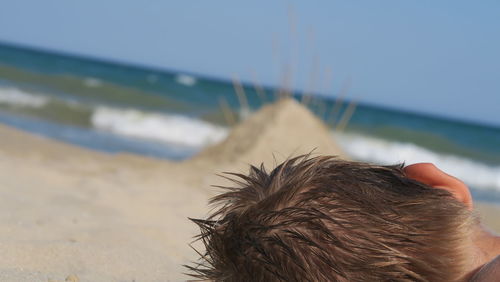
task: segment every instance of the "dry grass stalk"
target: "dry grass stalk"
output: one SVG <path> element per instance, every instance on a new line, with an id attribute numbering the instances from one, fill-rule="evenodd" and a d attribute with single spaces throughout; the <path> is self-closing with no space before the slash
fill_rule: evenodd
<path id="1" fill-rule="evenodd" d="M 265 104 L 267 101 L 267 96 L 266 92 L 262 86 L 258 81 L 255 71 L 251 71 L 252 75 L 253 85 L 256 92 L 258 96 L 261 103 L 261 104 Z"/>
<path id="2" fill-rule="evenodd" d="M 230 127 L 234 126 L 237 122 L 237 121 L 229 105 L 224 97 L 220 96 L 219 99 L 219 104 L 225 120 L 227 125 Z"/>
<path id="3" fill-rule="evenodd" d="M 330 115 L 326 120 L 327 123 L 332 125 L 334 127 L 337 120 L 337 117 L 343 104 L 344 99 L 347 94 L 349 88 L 351 83 L 350 78 L 343 83 L 343 85 L 340 90 L 339 94 L 336 98 L 333 108 L 330 113 Z"/>
<path id="4" fill-rule="evenodd" d="M 335 129 L 337 130 L 335 131 L 343 131 L 347 126 L 357 106 L 357 102 L 355 101 L 351 101 L 348 106 L 344 112 L 341 119 L 337 125 Z"/>
<path id="5" fill-rule="evenodd" d="M 306 90 L 303 92 L 301 102 L 303 105 L 307 105 L 310 102 L 312 94 L 313 93 L 316 86 L 319 74 L 319 57 L 316 53 L 316 55 L 314 55 L 310 73 L 309 80 Z"/>
<path id="6" fill-rule="evenodd" d="M 250 113 L 250 111 L 248 101 L 243 87 L 237 76 L 233 76 L 233 86 L 236 93 L 240 105 L 241 113 L 243 117 L 243 118 Z"/>

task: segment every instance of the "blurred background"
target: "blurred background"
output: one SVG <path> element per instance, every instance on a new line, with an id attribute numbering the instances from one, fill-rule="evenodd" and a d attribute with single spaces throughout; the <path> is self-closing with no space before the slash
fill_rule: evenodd
<path id="1" fill-rule="evenodd" d="M 105 152 L 127 152 L 180 161 L 225 138 L 232 127 L 265 104 L 290 96 L 309 108 L 332 129 L 332 136 L 353 159 L 388 164 L 400 162 L 433 162 L 446 171 L 462 179 L 471 186 L 475 197 L 489 201 L 500 201 L 500 30 L 500 2 L 496 1 L 245 1 L 117 1 L 16 0 L 3 2 L 0 11 L 0 123 L 78 145 Z"/>

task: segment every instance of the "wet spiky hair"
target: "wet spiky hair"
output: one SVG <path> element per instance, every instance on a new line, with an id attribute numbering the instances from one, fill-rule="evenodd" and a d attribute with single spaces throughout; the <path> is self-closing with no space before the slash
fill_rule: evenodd
<path id="1" fill-rule="evenodd" d="M 311 157 L 307 155 L 287 160 L 268 173 L 264 167 L 251 166 L 249 174 L 230 174 L 235 187 L 225 187 L 226 191 L 210 201 L 220 207 L 207 219 L 191 219 L 202 230 L 198 237 L 206 248 L 199 261 L 188 267 L 191 276 L 203 280 L 226 281 L 454 281 L 463 275 L 466 254 L 462 246 L 467 237 L 471 217 L 470 212 L 447 191 L 430 187 L 406 177 L 401 166 L 382 166 L 341 160 L 330 156 Z"/>

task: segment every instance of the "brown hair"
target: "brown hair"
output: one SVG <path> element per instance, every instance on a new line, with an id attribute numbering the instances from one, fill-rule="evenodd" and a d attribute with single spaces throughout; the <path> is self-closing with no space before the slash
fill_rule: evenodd
<path id="1" fill-rule="evenodd" d="M 263 166 L 259 168 L 251 166 L 249 175 L 233 174 L 231 179 L 238 187 L 223 187 L 228 190 L 210 201 L 220 206 L 208 219 L 191 219 L 200 227 L 201 233 L 197 238 L 204 243 L 205 251 L 198 262 L 188 267 L 192 276 L 200 279 L 220 281 L 454 281 L 463 275 L 466 256 L 463 245 L 467 237 L 472 216 L 462 203 L 455 200 L 450 193 L 442 189 L 436 189 L 406 177 L 401 166 L 381 166 L 358 162 L 345 161 L 329 156 L 323 156 L 311 158 L 307 155 L 287 160 L 268 173 Z"/>

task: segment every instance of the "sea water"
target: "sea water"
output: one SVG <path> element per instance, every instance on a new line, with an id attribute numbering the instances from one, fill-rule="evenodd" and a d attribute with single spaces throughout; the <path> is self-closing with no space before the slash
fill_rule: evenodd
<path id="1" fill-rule="evenodd" d="M 181 160 L 191 156 L 200 150 L 225 138 L 230 130 L 220 105 L 226 104 L 235 115 L 244 114 L 231 82 L 180 72 L 161 70 L 51 52 L 0 44 L 0 122 L 46 136 L 93 149 L 109 152 L 130 152 L 154 157 Z M 342 132 L 336 131 L 332 135 L 345 151 L 355 159 L 385 164 L 425 162 L 433 162 L 446 171 L 458 177 L 471 186 L 474 196 L 486 200 L 500 202 L 500 129 L 489 125 L 479 124 L 361 104 L 356 109 L 347 127 Z M 335 110 L 336 97 L 316 96 L 309 105 L 310 109 L 334 128 L 346 110 L 346 104 Z M 256 89 L 251 85 L 243 85 L 248 101 L 249 109 L 254 110 L 276 99 L 277 90 L 269 88 Z M 299 94 L 294 94 L 296 99 L 302 99 Z"/>

